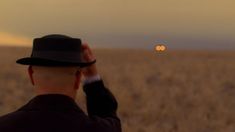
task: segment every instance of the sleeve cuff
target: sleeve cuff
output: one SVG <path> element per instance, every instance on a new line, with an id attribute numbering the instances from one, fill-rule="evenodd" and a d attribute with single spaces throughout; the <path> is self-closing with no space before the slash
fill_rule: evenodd
<path id="1" fill-rule="evenodd" d="M 102 80 L 101 79 L 101 78 L 99 74 L 97 74 L 97 75 L 86 78 L 83 82 L 83 85 L 89 84 L 94 82 Z"/>

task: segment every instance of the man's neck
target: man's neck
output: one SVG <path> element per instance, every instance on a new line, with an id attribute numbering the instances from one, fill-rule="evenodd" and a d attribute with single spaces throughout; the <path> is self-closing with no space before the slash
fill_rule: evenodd
<path id="1" fill-rule="evenodd" d="M 36 95 L 40 95 L 51 94 L 60 94 L 68 96 L 74 99 L 76 98 L 76 90 L 72 91 L 74 90 L 62 90 L 54 88 L 53 89 L 47 88 L 35 88 L 35 91 Z"/>

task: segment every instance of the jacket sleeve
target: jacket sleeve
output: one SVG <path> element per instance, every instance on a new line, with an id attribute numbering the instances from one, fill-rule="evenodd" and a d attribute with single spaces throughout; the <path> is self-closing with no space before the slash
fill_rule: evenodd
<path id="1" fill-rule="evenodd" d="M 86 94 L 87 106 L 88 116 L 95 121 L 96 130 L 99 129 L 104 132 L 121 132 L 121 124 L 120 120 L 117 115 L 116 110 L 117 112 L 118 105 L 117 101 L 114 96 L 104 85 L 103 81 L 102 80 L 98 80 L 100 81 L 97 81 L 90 83 L 84 85 L 83 89 Z"/>

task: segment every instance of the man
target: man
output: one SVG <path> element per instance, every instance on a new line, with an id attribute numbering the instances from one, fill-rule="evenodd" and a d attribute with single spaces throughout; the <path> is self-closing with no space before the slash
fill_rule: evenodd
<path id="1" fill-rule="evenodd" d="M 88 45 L 86 44 L 81 44 L 81 40 L 62 35 L 48 35 L 41 38 L 34 39 L 31 57 L 28 57 L 17 60 L 17 63 L 25 65 L 29 65 L 28 70 L 29 77 L 35 89 L 36 96 L 25 105 L 16 111 L 0 117 L 0 132 L 121 132 L 121 123 L 116 113 L 117 107 L 117 102 L 112 94 L 104 85 L 97 71 L 95 63 L 95 59 Z M 79 88 L 82 75 L 85 79 L 83 89 L 86 94 L 88 116 L 83 112 L 75 102 L 76 93 Z"/>

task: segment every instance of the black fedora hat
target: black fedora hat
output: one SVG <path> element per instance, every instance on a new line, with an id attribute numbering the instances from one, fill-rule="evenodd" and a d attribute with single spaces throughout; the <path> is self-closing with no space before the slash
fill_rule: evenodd
<path id="1" fill-rule="evenodd" d="M 95 60 L 91 62 L 84 62 L 82 59 L 82 53 L 81 40 L 78 38 L 73 38 L 68 36 L 57 34 L 51 34 L 53 35 L 48 35 L 41 38 L 35 38 L 33 42 L 33 47 L 32 52 L 30 57 L 28 57 L 22 58 L 17 60 L 16 63 L 26 65 L 48 66 L 74 66 L 85 67 L 90 65 L 96 62 L 96 60 Z"/>

